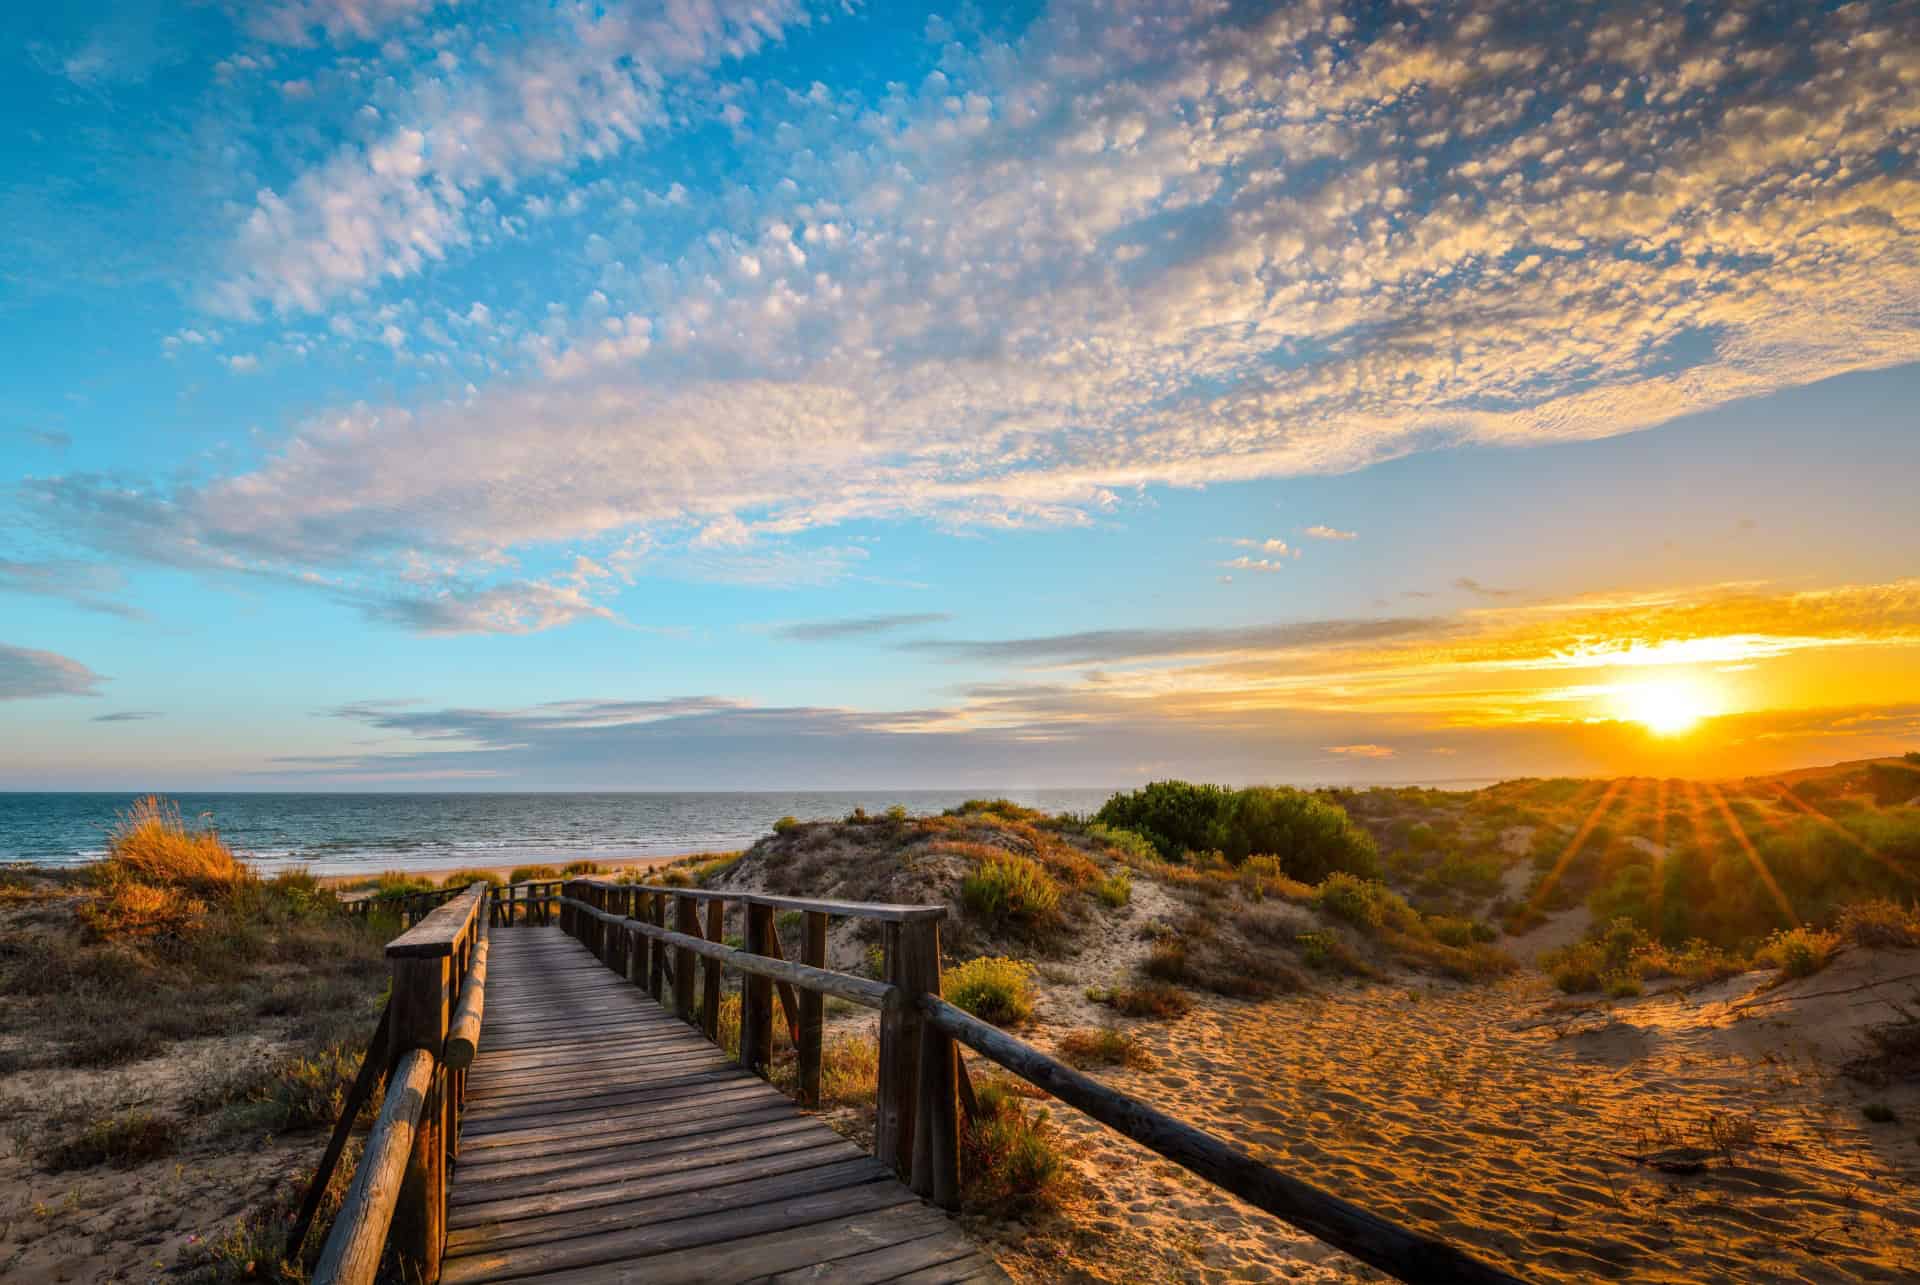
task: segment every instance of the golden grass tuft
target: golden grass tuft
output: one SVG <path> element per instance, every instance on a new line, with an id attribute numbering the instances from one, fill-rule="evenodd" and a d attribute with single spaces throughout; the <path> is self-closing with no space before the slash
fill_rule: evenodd
<path id="1" fill-rule="evenodd" d="M 211 826 L 188 829 L 176 804 L 156 796 L 145 796 L 120 817 L 108 839 L 108 853 L 97 869 L 98 876 L 106 883 L 131 882 L 189 891 L 222 899 L 256 878 L 252 869 L 239 859 Z"/>
<path id="2" fill-rule="evenodd" d="M 1056 1046 L 1056 1053 L 1062 1061 L 1081 1069 L 1102 1066 L 1146 1067 L 1152 1065 L 1152 1059 L 1129 1032 L 1114 1027 L 1076 1029 L 1061 1037 Z"/>
<path id="3" fill-rule="evenodd" d="M 946 971 L 943 976 L 942 992 L 947 1001 L 983 1020 L 1002 1026 L 1016 1025 L 1032 1016 L 1034 1002 L 1033 983 L 1034 969 L 1030 964 L 1004 957 L 981 957 L 966 962 Z"/>

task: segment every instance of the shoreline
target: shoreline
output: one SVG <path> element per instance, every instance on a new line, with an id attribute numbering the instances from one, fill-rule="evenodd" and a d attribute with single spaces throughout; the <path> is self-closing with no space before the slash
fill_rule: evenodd
<path id="1" fill-rule="evenodd" d="M 315 874 L 315 878 L 325 887 L 338 888 L 375 878 L 389 870 L 398 870 L 407 875 L 430 880 L 437 884 L 447 876 L 459 871 L 487 872 L 506 881 L 514 868 L 530 865 L 549 865 L 562 868 L 571 861 L 590 860 L 607 868 L 609 874 L 638 869 L 658 869 L 690 856 L 700 855 L 707 850 L 696 849 L 672 854 L 635 854 L 556 858 L 545 860 L 530 858 L 497 864 L 458 862 L 427 867 L 387 866 L 354 873 Z"/>

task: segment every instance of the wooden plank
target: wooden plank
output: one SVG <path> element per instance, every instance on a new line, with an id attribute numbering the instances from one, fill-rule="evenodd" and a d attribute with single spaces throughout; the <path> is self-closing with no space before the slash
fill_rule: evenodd
<path id="1" fill-rule="evenodd" d="M 930 1269 L 949 1270 L 959 1273 L 977 1273 L 991 1265 L 967 1241 L 950 1232 L 934 1231 L 922 1237 L 856 1255 L 780 1273 L 767 1278 L 767 1285 L 800 1285 L 829 1280 L 838 1285 L 870 1285 L 907 1278 L 910 1274 Z M 988 1279 L 1005 1279 L 1003 1274 Z"/>
<path id="2" fill-rule="evenodd" d="M 739 1055 L 739 1065 L 764 1074 L 771 1060 L 772 1048 L 772 990 L 770 977 L 753 970 L 745 979 L 742 998 Z M 774 935 L 773 909 L 764 905 L 749 903 L 746 914 L 746 955 L 764 957 L 769 956 Z"/>
<path id="3" fill-rule="evenodd" d="M 541 1278 L 543 1285 L 590 1285 L 601 1281 L 614 1285 L 700 1285 L 720 1281 L 756 1281 L 778 1273 L 852 1257 L 879 1247 L 917 1240 L 936 1233 L 956 1235 L 942 1217 L 916 1204 L 826 1221 L 805 1227 L 800 1234 L 788 1229 L 631 1261 L 556 1272 Z"/>
<path id="4" fill-rule="evenodd" d="M 449 1285 L 501 1277 L 529 1276 L 624 1262 L 687 1248 L 806 1228 L 814 1224 L 895 1209 L 903 1205 L 919 1210 L 912 1194 L 895 1183 L 871 1183 L 768 1203 L 729 1212 L 725 1218 L 680 1220 L 631 1226 L 582 1239 L 540 1243 L 496 1252 L 476 1250 L 449 1265 L 443 1280 Z"/>
<path id="5" fill-rule="evenodd" d="M 450 1226 L 482 1226 L 576 1209 L 585 1209 L 709 1185 L 716 1186 L 760 1176 L 818 1168 L 857 1159 L 872 1160 L 842 1140 L 835 1139 L 812 1146 L 799 1146 L 767 1152 L 749 1147 L 723 1154 L 673 1157 L 652 1172 L 633 1174 L 611 1183 L 518 1197 L 455 1204 L 450 1211 Z"/>
<path id="6" fill-rule="evenodd" d="M 766 1136 L 775 1129 L 790 1133 L 796 1118 L 788 1103 L 767 1103 L 747 1110 L 730 1103 L 718 1114 L 690 1118 L 677 1111 L 664 1119 L 656 1113 L 651 1123 L 602 1134 L 598 1139 L 584 1140 L 576 1136 L 564 1140 L 572 1145 L 558 1146 L 522 1142 L 490 1152 L 471 1153 L 459 1168 L 463 1184 L 526 1178 L 591 1166 L 622 1152 L 632 1151 L 644 1143 L 647 1155 L 671 1154 L 719 1142 Z"/>
<path id="7" fill-rule="evenodd" d="M 703 963 L 703 974 L 701 1028 L 706 1038 L 718 1042 L 718 1026 L 723 987 L 722 966 L 718 959 L 704 958 Z M 705 936 L 711 942 L 724 945 L 724 900 L 715 897 L 707 902 Z"/>
<path id="8" fill-rule="evenodd" d="M 679 1187 L 655 1196 L 503 1222 L 486 1222 L 449 1234 L 449 1259 L 473 1252 L 493 1252 L 568 1239 L 578 1239 L 629 1226 L 717 1215 L 752 1206 L 889 1179 L 885 1169 L 867 1157 L 808 1167 L 727 1184 Z"/>

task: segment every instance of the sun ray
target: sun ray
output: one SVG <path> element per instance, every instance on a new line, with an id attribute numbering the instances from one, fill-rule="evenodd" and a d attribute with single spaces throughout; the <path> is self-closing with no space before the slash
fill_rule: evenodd
<path id="1" fill-rule="evenodd" d="M 1626 783 L 1624 779 L 1616 779 L 1609 783 L 1572 838 L 1559 855 L 1552 869 L 1541 882 L 1530 902 L 1530 909 L 1537 911 L 1549 895 L 1573 857 L 1577 853 L 1618 796 Z"/>
<path id="2" fill-rule="evenodd" d="M 1798 927 L 1801 921 L 1779 884 L 1751 841 L 1717 785 L 1709 782 L 1707 788 L 1732 837 L 1747 858 L 1789 923 Z"/>
<path id="3" fill-rule="evenodd" d="M 1799 796 L 1786 783 L 1775 781 L 1770 784 L 1782 800 L 1798 811 L 1816 820 L 1857 850 L 1896 874 L 1909 883 L 1919 882 L 1914 873 L 1877 850 L 1838 821 Z"/>

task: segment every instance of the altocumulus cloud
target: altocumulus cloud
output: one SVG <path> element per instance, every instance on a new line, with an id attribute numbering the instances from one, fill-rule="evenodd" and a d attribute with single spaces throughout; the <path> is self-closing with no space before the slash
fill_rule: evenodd
<path id="1" fill-rule="evenodd" d="M 286 576 L 386 604 L 382 618 L 433 632 L 544 628 L 598 613 L 621 581 L 599 577 L 557 603 L 550 578 L 497 578 L 519 555 L 583 545 L 596 559 L 637 536 L 657 545 L 723 528 L 744 545 L 871 518 L 916 519 L 953 527 L 1088 522 L 1138 488 L 1350 469 L 1439 442 L 1548 442 L 1624 432 L 1738 398 L 1920 356 L 1915 155 L 1920 59 L 1904 4 L 1584 5 L 1545 24 L 1521 1 L 1373 7 L 1314 0 L 1268 13 L 1222 5 L 1143 4 L 1122 24 L 1092 4 L 1059 3 L 1015 36 L 954 41 L 922 84 L 880 95 L 730 72 L 812 15 L 795 3 L 714 3 L 673 21 L 621 4 L 544 27 L 467 75 L 425 58 L 384 93 L 378 128 L 259 195 L 234 232 L 210 305 L 237 318 L 329 312 L 332 332 L 371 344 L 438 344 L 442 359 L 499 373 L 453 400 L 346 407 L 316 416 L 252 470 L 181 485 L 67 475 L 28 485 L 48 524 L 98 547 L 188 565 Z M 493 230 L 566 217 L 599 238 L 594 286 L 535 321 L 465 311 L 399 332 L 409 282 L 459 257 L 497 253 Z M 691 194 L 677 183 L 646 199 L 704 222 L 698 236 L 618 243 L 617 207 L 571 175 L 632 160 L 703 113 L 669 109 L 673 97 L 730 111 L 732 160 L 780 180 Z M 278 5 L 261 29 L 291 43 L 421 29 L 436 11 L 397 0 Z M 451 570 L 442 586 L 414 595 L 405 572 L 423 562 Z M 518 110 L 533 84 L 553 86 L 549 112 Z"/>

